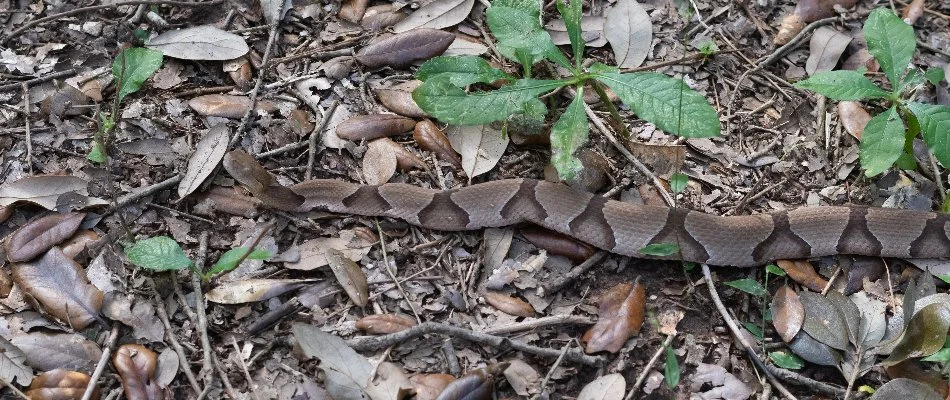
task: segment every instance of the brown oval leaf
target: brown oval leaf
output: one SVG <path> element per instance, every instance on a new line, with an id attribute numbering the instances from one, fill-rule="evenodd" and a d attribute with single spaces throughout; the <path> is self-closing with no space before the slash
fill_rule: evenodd
<path id="1" fill-rule="evenodd" d="M 63 321 L 75 329 L 83 329 L 93 322 L 102 319 L 98 316 L 103 302 L 103 293 L 89 282 L 83 269 L 74 261 L 68 257 L 57 247 L 53 247 L 40 258 L 33 261 L 13 264 L 12 271 L 13 278 L 22 291 L 37 301 L 47 313 Z"/>
<path id="2" fill-rule="evenodd" d="M 389 138 L 385 137 L 376 139 L 369 143 L 369 147 L 378 146 L 380 150 L 392 153 L 395 157 L 396 163 L 396 167 L 401 170 L 406 171 L 412 169 L 419 169 L 426 170 L 427 166 L 424 161 L 400 144 Z M 365 162 L 366 156 L 363 157 Z"/>
<path id="3" fill-rule="evenodd" d="M 444 132 L 434 123 L 427 119 L 416 123 L 413 133 L 413 139 L 424 149 L 433 152 L 442 160 L 451 163 L 458 168 L 461 168 L 461 157 L 456 153 Z"/>
<path id="4" fill-rule="evenodd" d="M 455 380 L 454 376 L 447 374 L 422 374 L 409 377 L 415 391 L 415 400 L 435 400 L 444 390 L 446 386 Z"/>
<path id="5" fill-rule="evenodd" d="M 189 158 L 186 171 L 178 187 L 178 194 L 180 198 L 184 198 L 199 188 L 204 182 L 215 170 L 227 151 L 230 137 L 230 131 L 226 124 L 221 123 L 212 127 L 205 133 L 197 144 L 195 150 Z"/>
<path id="6" fill-rule="evenodd" d="M 405 316 L 394 314 L 374 314 L 362 318 L 356 322 L 356 328 L 364 331 L 370 334 L 386 334 L 398 332 L 409 328 L 416 325 L 416 320 Z"/>
<path id="7" fill-rule="evenodd" d="M 388 4 L 378 5 L 367 8 L 360 23 L 365 28 L 370 31 L 378 31 L 394 25 L 406 18 L 408 15 L 396 3 Z"/>
<path id="8" fill-rule="evenodd" d="M 424 118 L 429 116 L 415 103 L 411 96 L 412 91 L 420 85 L 422 81 L 414 80 L 389 88 L 376 90 L 376 94 L 381 104 L 389 110 L 397 114 L 413 118 Z"/>
<path id="9" fill-rule="evenodd" d="M 94 370 L 101 356 L 102 352 L 96 343 L 89 340 L 79 334 L 57 334 L 41 332 L 33 332 L 12 337 L 10 342 L 22 351 L 27 357 L 26 364 L 38 370 L 50 370 L 62 368 L 90 373 Z"/>
<path id="10" fill-rule="evenodd" d="M 854 101 L 840 101 L 837 106 L 838 115 L 846 131 L 860 141 L 864 129 L 872 117 L 863 107 L 860 102 Z"/>
<path id="11" fill-rule="evenodd" d="M 494 375 L 485 368 L 481 368 L 472 371 L 448 384 L 435 400 L 491 400 L 494 387 Z"/>
<path id="12" fill-rule="evenodd" d="M 67 214 L 56 214 L 43 217 L 33 221 L 15 231 L 5 244 L 5 251 L 10 262 L 17 262 L 28 261 L 42 254 L 54 246 L 67 239 L 74 234 L 85 217 L 85 213 L 71 213 Z"/>
<path id="13" fill-rule="evenodd" d="M 205 294 L 205 298 L 210 301 L 221 304 L 236 304 L 263 301 L 297 289 L 311 280 L 293 279 L 248 279 L 239 281 L 226 282 L 219 285 Z"/>
<path id="14" fill-rule="evenodd" d="M 90 381 L 90 376 L 80 372 L 63 369 L 55 369 L 41 374 L 34 379 L 26 391 L 26 393 L 30 399 L 38 400 L 81 399 Z M 97 386 L 93 391 L 92 395 L 89 399 L 97 399 L 101 398 L 101 391 Z"/>
<path id="15" fill-rule="evenodd" d="M 363 17 L 369 2 L 368 0 L 346 0 L 339 9 L 338 16 L 339 18 L 352 23 L 359 23 Z"/>
<path id="16" fill-rule="evenodd" d="M 511 315 L 525 317 L 531 317 L 535 316 L 535 310 L 530 304 L 525 301 L 502 293 L 494 292 L 485 292 L 484 296 L 488 304 L 501 311 Z"/>
<path id="17" fill-rule="evenodd" d="M 14 208 L 13 206 L 0 206 L 0 223 L 2 223 L 9 219 L 13 214 Z"/>
<path id="18" fill-rule="evenodd" d="M 813 291 L 818 292 L 822 292 L 829 282 L 819 275 L 818 275 L 811 263 L 804 260 L 779 260 L 775 263 L 787 273 L 789 277 Z"/>
<path id="19" fill-rule="evenodd" d="M 355 141 L 376 139 L 382 137 L 398 135 L 411 131 L 417 122 L 412 119 L 393 114 L 372 114 L 366 115 L 354 116 L 340 123 L 336 128 L 336 133 L 339 138 Z"/>
<path id="20" fill-rule="evenodd" d="M 163 391 L 156 382 L 157 354 L 144 346 L 136 344 L 127 344 L 121 346 L 116 352 L 113 358 L 113 364 L 121 379 L 126 398 L 131 399 L 153 399 L 157 400 L 165 398 Z"/>
<path id="21" fill-rule="evenodd" d="M 534 226 L 530 226 L 519 229 L 523 237 L 538 248 L 546 250 L 551 253 L 567 257 L 574 261 L 583 261 L 595 254 L 597 250 L 593 247 L 577 240 L 572 237 L 557 232 Z"/>
<path id="22" fill-rule="evenodd" d="M 588 354 L 606 350 L 614 354 L 620 350 L 629 338 L 639 333 L 644 318 L 645 308 L 645 289 L 638 279 L 634 284 L 624 283 L 615 286 L 602 295 L 598 301 L 598 309 L 599 318 L 595 325 L 586 332 L 581 339 L 587 343 L 585 350 Z"/>
<path id="23" fill-rule="evenodd" d="M 205 116 L 214 116 L 228 118 L 242 118 L 253 103 L 251 99 L 245 96 L 240 96 L 220 94 L 210 94 L 196 97 L 191 99 L 188 103 L 191 108 L 200 115 Z M 270 101 L 261 100 L 257 102 L 257 111 L 273 112 L 277 109 L 276 105 Z"/>
<path id="24" fill-rule="evenodd" d="M 249 191 L 265 205 L 279 210 L 290 211 L 294 210 L 304 202 L 304 198 L 290 189 L 279 184 L 274 176 L 269 172 L 253 157 L 240 150 L 233 150 L 224 156 L 223 165 L 226 171 L 233 177 L 247 187 Z"/>
<path id="25" fill-rule="evenodd" d="M 84 229 L 76 232 L 72 237 L 61 243 L 60 247 L 65 255 L 70 258 L 74 259 L 90 244 L 99 240 L 100 236 L 93 230 Z"/>
<path id="26" fill-rule="evenodd" d="M 908 24 L 913 25 L 919 18 L 923 16 L 925 7 L 925 0 L 913 0 L 904 10 L 902 15 L 902 19 Z"/>
<path id="27" fill-rule="evenodd" d="M 309 113 L 299 108 L 291 111 L 291 113 L 288 121 L 291 129 L 297 135 L 302 137 L 308 135 L 314 130 L 316 126 L 310 119 Z"/>
<path id="28" fill-rule="evenodd" d="M 396 156 L 391 147 L 385 142 L 379 141 L 386 138 L 382 138 L 371 141 L 367 146 L 367 150 L 362 159 L 362 171 L 368 185 L 379 185 L 388 182 L 394 175 L 398 164 Z M 394 145 L 398 146 L 395 142 L 389 141 Z"/>
<path id="29" fill-rule="evenodd" d="M 366 46 L 357 53 L 356 60 L 370 68 L 380 68 L 386 66 L 397 68 L 405 68 L 417 61 L 422 61 L 442 54 L 451 44 L 455 38 L 454 34 L 437 29 L 419 28 L 400 33 Z"/>
<path id="30" fill-rule="evenodd" d="M 88 194 L 87 188 L 88 182 L 78 177 L 65 175 L 39 175 L 26 177 L 13 182 L 0 185 L 0 206 L 7 206 L 20 201 L 30 202 L 41 206 L 49 210 L 57 209 L 57 202 L 61 195 L 70 195 L 74 197 L 83 197 Z M 109 204 L 105 200 L 94 198 L 84 198 L 85 206 Z"/>
<path id="31" fill-rule="evenodd" d="M 210 203 L 209 205 L 215 210 L 223 212 L 228 214 L 253 218 L 259 214 L 258 209 L 261 201 L 245 194 L 233 187 L 213 186 L 203 197 L 199 205 Z"/>
<path id="32" fill-rule="evenodd" d="M 804 308 L 796 292 L 787 285 L 784 285 L 777 290 L 772 299 L 773 324 L 777 332 L 783 340 L 787 343 L 791 342 L 801 329 L 804 319 Z"/>
<path id="33" fill-rule="evenodd" d="M 325 251 L 325 257 L 338 282 L 344 289 L 353 302 L 360 307 L 364 307 L 369 300 L 368 285 L 366 277 L 361 268 L 356 263 L 349 259 L 340 251 L 328 247 Z"/>

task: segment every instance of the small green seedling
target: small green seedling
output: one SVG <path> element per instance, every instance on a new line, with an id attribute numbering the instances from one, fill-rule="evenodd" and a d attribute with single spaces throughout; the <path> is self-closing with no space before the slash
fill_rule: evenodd
<path id="1" fill-rule="evenodd" d="M 577 94 L 551 129 L 552 161 L 562 179 L 571 179 L 581 168 L 580 162 L 574 155 L 575 151 L 587 141 L 589 129 L 583 98 L 584 89 L 588 85 L 598 94 L 618 126 L 623 126 L 619 113 L 609 100 L 602 85 L 606 85 L 639 117 L 670 133 L 686 137 L 710 137 L 720 134 L 718 115 L 703 96 L 689 88 L 682 80 L 651 72 L 622 73 L 616 68 L 598 62 L 587 68 L 582 68 L 584 48 L 581 26 L 582 0 L 572 0 L 566 5 L 556 0 L 558 12 L 563 16 L 573 52 L 573 63 L 564 55 L 541 25 L 541 6 L 539 1 L 495 0 L 486 12 L 487 23 L 498 42 L 496 48 L 505 57 L 521 65 L 524 70 L 521 79 L 491 66 L 483 59 L 473 56 L 446 56 L 433 58 L 422 65 L 415 76 L 424 83 L 413 92 L 413 99 L 424 111 L 446 123 L 460 125 L 477 125 L 500 121 L 538 128 L 543 125 L 549 106 L 538 97 L 566 86 L 573 86 Z M 531 77 L 534 65 L 547 59 L 568 71 L 569 76 L 558 79 L 536 79 Z M 499 83 L 508 83 L 494 90 L 466 90 L 470 85 Z"/>
<path id="2" fill-rule="evenodd" d="M 863 29 L 869 52 L 875 57 L 891 86 L 891 91 L 883 89 L 864 76 L 863 71 L 853 71 L 841 70 L 817 73 L 804 81 L 798 82 L 795 86 L 811 90 L 835 100 L 847 101 L 877 100 L 891 104 L 887 110 L 873 117 L 867 124 L 862 134 L 860 146 L 860 160 L 867 176 L 875 176 L 894 165 L 906 169 L 917 168 L 912 149 L 914 139 L 920 134 L 937 160 L 945 166 L 950 166 L 950 141 L 947 136 L 947 130 L 950 125 L 950 107 L 943 105 L 933 105 L 910 101 L 914 93 L 928 81 L 939 83 L 943 70 L 934 68 L 924 73 L 914 69 L 909 71 L 909 66 L 916 49 L 916 40 L 913 28 L 887 8 L 875 9 L 869 16 Z"/>
<path id="3" fill-rule="evenodd" d="M 197 271 L 192 260 L 186 255 L 180 245 L 172 238 L 165 236 L 158 236 L 138 241 L 126 247 L 125 252 L 130 262 L 138 267 L 157 272 L 161 271 L 191 269 L 206 281 L 219 274 L 233 270 L 245 259 L 260 260 L 268 260 L 272 255 L 265 250 L 257 249 L 251 251 L 245 247 L 234 248 L 222 254 L 214 265 L 206 271 Z"/>

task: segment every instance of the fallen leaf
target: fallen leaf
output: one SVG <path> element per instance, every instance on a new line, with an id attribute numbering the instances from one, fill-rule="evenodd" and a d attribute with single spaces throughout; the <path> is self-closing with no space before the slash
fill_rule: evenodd
<path id="1" fill-rule="evenodd" d="M 841 355 L 829 346 L 817 340 L 801 329 L 792 342 L 788 342 L 789 349 L 804 360 L 815 364 L 829 366 L 838 366 L 841 360 Z"/>
<path id="2" fill-rule="evenodd" d="M 184 198 L 199 188 L 204 181 L 213 173 L 223 158 L 228 149 L 228 145 L 230 137 L 230 131 L 226 124 L 219 124 L 212 127 L 199 141 L 194 152 L 189 158 L 187 168 L 178 187 L 179 198 Z"/>
<path id="3" fill-rule="evenodd" d="M 355 325 L 357 329 L 364 331 L 369 334 L 375 334 L 377 335 L 395 333 L 412 327 L 416 325 L 416 320 L 405 316 L 394 314 L 373 314 L 362 318 L 357 321 Z"/>
<path id="4" fill-rule="evenodd" d="M 890 366 L 883 368 L 891 379 L 905 378 L 929 385 L 933 390 L 937 391 L 941 399 L 946 399 L 947 394 L 950 393 L 950 388 L 946 379 L 937 371 L 926 369 L 922 367 L 923 363 L 917 360 L 904 360 L 906 361 Z M 899 399 L 909 399 L 914 397 L 900 396 Z"/>
<path id="5" fill-rule="evenodd" d="M 507 381 L 519 396 L 526 398 L 530 395 L 538 391 L 538 387 L 542 378 L 538 372 L 530 365 L 519 359 L 513 359 L 509 361 L 509 366 L 504 369 L 503 373 Z"/>
<path id="6" fill-rule="evenodd" d="M 888 382 L 876 390 L 874 394 L 870 397 L 870 400 L 885 400 L 904 399 L 927 400 L 941 400 L 945 397 L 939 396 L 929 385 L 909 379 L 901 378 L 897 378 Z"/>
<path id="7" fill-rule="evenodd" d="M 435 400 L 490 400 L 494 391 L 494 375 L 499 368 L 498 363 L 488 368 L 482 368 L 471 371 L 448 384 Z M 500 364 L 505 365 L 506 363 Z"/>
<path id="8" fill-rule="evenodd" d="M 834 8 L 837 5 L 844 9 L 852 8 L 858 0 L 799 0 L 793 13 L 783 18 L 780 29 L 773 40 L 776 45 L 783 45 L 787 43 L 799 33 L 804 28 L 805 24 L 821 19 L 833 16 L 837 14 Z"/>
<path id="9" fill-rule="evenodd" d="M 211 116 L 236 119 L 243 117 L 253 104 L 253 100 L 245 96 L 218 94 L 209 94 L 195 97 L 188 101 L 189 106 L 198 114 L 204 116 Z M 256 111 L 271 112 L 276 111 L 276 104 L 266 100 L 259 100 L 256 106 Z"/>
<path id="10" fill-rule="evenodd" d="M 71 334 L 36 332 L 13 337 L 10 342 L 22 351 L 27 357 L 26 364 L 38 370 L 45 371 L 61 368 L 92 373 L 102 354 L 101 350 L 97 344 L 76 333 Z"/>
<path id="11" fill-rule="evenodd" d="M 311 279 L 250 279 L 248 280 L 227 282 L 217 286 L 205 294 L 205 298 L 210 301 L 221 304 L 236 304 L 263 301 L 300 288 L 307 282 L 315 281 Z"/>
<path id="12" fill-rule="evenodd" d="M 610 44 L 614 54 L 617 66 L 621 68 L 632 68 L 640 66 L 646 58 L 650 51 L 653 37 L 652 24 L 650 17 L 642 6 L 635 0 L 618 0 L 613 7 L 605 9 L 604 35 Z"/>
<path id="13" fill-rule="evenodd" d="M 925 0 L 913 0 L 910 4 L 906 6 L 902 15 L 902 19 L 908 24 L 911 25 L 915 24 L 918 19 L 923 16 L 925 8 Z"/>
<path id="14" fill-rule="evenodd" d="M 59 244 L 65 255 L 70 258 L 74 259 L 91 244 L 99 241 L 100 237 L 98 233 L 92 230 L 86 229 L 78 230 L 70 237 Z"/>
<path id="15" fill-rule="evenodd" d="M 834 29 L 827 27 L 820 27 L 814 33 L 810 42 L 810 51 L 809 56 L 806 62 L 805 69 L 809 75 L 813 75 L 817 72 L 824 72 L 833 70 L 838 63 L 841 55 L 852 40 L 851 36 L 841 33 Z"/>
<path id="16" fill-rule="evenodd" d="M 359 23 L 363 17 L 367 8 L 369 1 L 367 0 L 346 0 L 341 6 L 337 14 L 340 19 L 354 23 Z"/>
<path id="17" fill-rule="evenodd" d="M 415 375 L 409 378 L 415 392 L 415 400 L 434 400 L 444 391 L 445 387 L 456 379 L 452 375 L 444 374 L 423 374 Z"/>
<path id="18" fill-rule="evenodd" d="M 502 135 L 500 130 L 493 128 L 489 125 L 468 125 L 466 126 L 450 126 L 446 133 L 452 146 L 461 156 L 463 169 L 470 180 L 493 169 L 503 155 L 509 140 L 507 135 Z"/>
<path id="19" fill-rule="evenodd" d="M 553 254 L 565 256 L 574 261 L 582 262 L 595 254 L 597 249 L 570 236 L 546 229 L 535 226 L 527 226 L 520 229 L 519 231 L 526 240 L 538 248 L 543 249 Z"/>
<path id="20" fill-rule="evenodd" d="M 923 357 L 931 355 L 942 348 L 947 336 L 947 332 L 950 327 L 950 305 L 943 303 L 936 303 L 926 306 L 914 315 L 900 340 L 887 359 L 880 363 L 885 366 L 890 366 L 911 358 Z"/>
<path id="21" fill-rule="evenodd" d="M 285 211 L 294 211 L 304 202 L 304 198 L 289 188 L 279 184 L 274 176 L 260 165 L 258 161 L 246 153 L 240 150 L 233 150 L 224 155 L 223 166 L 230 175 L 246 186 L 251 193 L 269 207 Z"/>
<path id="22" fill-rule="evenodd" d="M 157 354 L 146 347 L 138 344 L 126 344 L 119 347 L 112 359 L 113 365 L 118 373 L 123 386 L 125 396 L 130 399 L 153 399 L 157 400 L 165 398 L 163 391 L 155 382 L 155 375 L 157 364 Z"/>
<path id="23" fill-rule="evenodd" d="M 633 283 L 621 283 L 610 289 L 598 299 L 598 321 L 583 335 L 582 339 L 586 344 L 585 353 L 594 353 L 605 350 L 612 353 L 619 351 L 629 338 L 639 333 L 644 318 L 646 297 L 643 285 L 638 280 Z"/>
<path id="24" fill-rule="evenodd" d="M 780 337 L 787 343 L 792 341 L 801 329 L 805 316 L 804 308 L 797 293 L 793 289 L 787 285 L 782 285 L 774 294 L 771 301 L 773 324 Z"/>
<path id="25" fill-rule="evenodd" d="M 502 293 L 494 292 L 485 292 L 483 295 L 488 304 L 497 309 L 510 315 L 524 317 L 533 317 L 536 313 L 533 307 L 528 302 Z"/>
<path id="26" fill-rule="evenodd" d="M 325 255 L 327 249 L 334 249 L 340 251 L 348 258 L 354 261 L 358 261 L 369 252 L 373 242 L 369 242 L 355 234 L 352 230 L 340 231 L 340 237 L 320 238 L 313 239 L 300 244 L 300 259 L 295 262 L 285 262 L 285 267 L 289 269 L 300 270 L 311 270 L 328 265 L 327 259 Z"/>
<path id="27" fill-rule="evenodd" d="M 96 321 L 102 321 L 99 315 L 103 300 L 103 293 L 97 288 L 90 284 L 82 267 L 64 254 L 58 247 L 53 247 L 40 258 L 30 262 L 14 263 L 12 269 L 12 277 L 23 292 L 39 303 L 44 311 L 64 322 L 75 329 L 83 329 Z"/>
<path id="28" fill-rule="evenodd" d="M 799 297 L 805 311 L 805 318 L 801 329 L 815 339 L 833 348 L 841 350 L 847 349 L 848 343 L 848 328 L 842 316 L 831 300 L 819 294 L 810 292 L 800 292 Z"/>
<path id="29" fill-rule="evenodd" d="M 389 88 L 376 90 L 376 94 L 381 104 L 389 110 L 400 115 L 412 118 L 424 118 L 429 116 L 415 103 L 411 96 L 412 91 L 420 85 L 422 81 L 412 80 Z"/>
<path id="30" fill-rule="evenodd" d="M 394 33 L 400 33 L 408 31 L 412 29 L 421 28 L 441 29 L 457 25 L 467 17 L 473 8 L 475 0 L 434 0 L 414 11 L 407 17 L 393 27 Z"/>
<path id="31" fill-rule="evenodd" d="M 406 133 L 410 131 L 414 128 L 416 121 L 412 119 L 393 114 L 373 114 L 369 115 L 364 115 L 354 116 L 340 123 L 336 128 L 336 135 L 343 139 L 355 141 L 366 140 L 370 140 L 382 137 L 398 135 Z"/>
<path id="32" fill-rule="evenodd" d="M 606 18 L 602 16 L 582 15 L 581 25 L 582 31 L 581 36 L 584 41 L 585 47 L 602 47 L 607 44 L 607 39 L 604 32 Z M 555 45 L 570 45 L 570 41 L 563 18 L 559 18 L 549 22 L 545 27 Z"/>
<path id="33" fill-rule="evenodd" d="M 353 261 L 345 257 L 343 253 L 334 249 L 326 249 L 325 255 L 329 265 L 337 280 L 344 289 L 352 301 L 357 305 L 361 307 L 365 306 L 369 300 L 368 285 L 365 275 L 360 267 Z"/>
<path id="34" fill-rule="evenodd" d="M 53 214 L 35 220 L 17 229 L 7 240 L 4 248 L 7 258 L 11 262 L 29 261 L 72 236 L 76 231 L 85 217 L 86 213 L 70 213 L 68 214 Z"/>
<path id="35" fill-rule="evenodd" d="M 209 25 L 200 26 L 164 32 L 148 40 L 146 47 L 163 52 L 164 56 L 188 60 L 218 60 L 216 61 L 235 59 L 249 52 L 249 47 L 242 37 Z"/>
<path id="36" fill-rule="evenodd" d="M 382 138 L 374 140 L 367 145 L 367 150 L 362 159 L 362 166 L 363 174 L 367 184 L 372 185 L 379 185 L 385 183 L 391 179 L 395 173 L 397 166 L 397 157 L 390 144 L 400 146 L 393 141 L 386 142 L 381 140 L 389 138 Z"/>
<path id="37" fill-rule="evenodd" d="M 753 395 L 753 391 L 741 380 L 721 366 L 713 364 L 699 363 L 692 377 L 690 391 L 699 395 L 707 399 L 746 399 Z"/>
<path id="38" fill-rule="evenodd" d="M 27 177 L 0 186 L 0 206 L 7 206 L 20 201 L 33 203 L 50 210 L 56 210 L 58 198 L 65 194 L 80 195 L 84 198 L 88 193 L 87 188 L 88 182 L 78 177 L 65 175 L 40 175 Z M 96 198 L 87 198 L 86 206 L 105 205 L 110 203 Z"/>
<path id="39" fill-rule="evenodd" d="M 199 212 L 209 214 L 213 211 L 219 211 L 227 214 L 241 216 L 248 218 L 255 218 L 259 213 L 258 207 L 261 205 L 261 201 L 245 194 L 240 190 L 234 187 L 212 186 L 211 189 L 203 194 L 196 208 L 206 210 L 203 212 Z M 208 205 L 212 209 L 207 209 Z"/>
<path id="40" fill-rule="evenodd" d="M 579 394 L 576 400 L 619 400 L 624 398 L 626 382 L 622 374 L 616 373 L 602 376 L 585 385 Z"/>
<path id="41" fill-rule="evenodd" d="M 36 377 L 25 392 L 30 399 L 39 400 L 76 399 L 82 398 L 90 382 L 91 376 L 80 372 L 63 369 L 55 369 L 43 373 Z M 97 400 L 101 397 L 101 390 L 96 386 L 89 398 Z"/>
<path id="42" fill-rule="evenodd" d="M 365 47 L 356 54 L 357 61 L 372 69 L 388 66 L 399 69 L 405 68 L 418 61 L 422 61 L 442 54 L 449 46 L 456 37 L 452 34 L 441 30 L 425 28 L 417 28 L 381 40 Z"/>
<path id="43" fill-rule="evenodd" d="M 806 260 L 777 260 L 776 265 L 786 272 L 791 279 L 816 292 L 822 292 L 829 282 L 817 274 L 812 264 Z"/>
<path id="44" fill-rule="evenodd" d="M 864 129 L 872 117 L 864 108 L 859 101 L 839 101 L 837 107 L 838 115 L 842 124 L 847 132 L 860 141 Z"/>
<path id="45" fill-rule="evenodd" d="M 398 23 L 408 16 L 397 3 L 385 4 L 373 6 L 367 8 L 360 22 L 361 26 L 370 31 L 378 31 L 383 30 Z"/>
<path id="46" fill-rule="evenodd" d="M 22 386 L 29 385 L 33 377 L 32 369 L 26 365 L 27 355 L 13 344 L 0 336 L 0 377 L 4 382 L 11 383 L 15 382 Z"/>
<path id="47" fill-rule="evenodd" d="M 413 137 L 417 144 L 425 150 L 433 152 L 442 160 L 451 163 L 461 169 L 461 157 L 456 153 L 444 132 L 441 131 L 435 123 L 430 120 L 426 119 L 417 123 L 413 131 Z"/>

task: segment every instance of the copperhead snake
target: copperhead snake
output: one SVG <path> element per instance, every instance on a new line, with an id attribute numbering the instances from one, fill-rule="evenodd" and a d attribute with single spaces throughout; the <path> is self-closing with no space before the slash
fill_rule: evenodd
<path id="1" fill-rule="evenodd" d="M 807 207 L 755 215 L 721 217 L 683 209 L 630 204 L 575 190 L 564 185 L 530 179 L 499 180 L 446 191 L 427 189 L 405 184 L 362 185 L 333 180 L 318 180 L 302 182 L 289 188 L 304 199 L 295 211 L 323 210 L 338 213 L 397 218 L 418 226 L 435 230 L 456 231 L 505 226 L 528 222 L 565 234 L 597 247 L 617 254 L 646 258 L 638 251 L 648 244 L 671 243 L 679 245 L 679 253 L 663 258 L 726 266 L 758 266 L 777 259 L 797 259 L 838 254 L 907 258 L 950 258 L 950 217 L 945 214 L 897 209 L 842 206 Z"/>

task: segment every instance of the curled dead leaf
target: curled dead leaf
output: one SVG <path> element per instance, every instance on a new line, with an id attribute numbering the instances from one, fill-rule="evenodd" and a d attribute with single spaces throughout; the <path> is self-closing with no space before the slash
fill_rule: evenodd
<path id="1" fill-rule="evenodd" d="M 43 373 L 36 377 L 25 392 L 30 399 L 35 400 L 44 400 L 77 399 L 81 398 L 90 382 L 90 376 L 81 372 L 67 370 L 65 369 L 55 369 Z M 96 400 L 101 399 L 101 391 L 97 386 L 89 398 Z"/>
<path id="2" fill-rule="evenodd" d="M 306 111 L 298 108 L 291 111 L 290 117 L 288 122 L 292 131 L 299 136 L 303 137 L 311 133 L 317 125 L 310 121 L 309 113 Z"/>
<path id="3" fill-rule="evenodd" d="M 837 107 L 838 115 L 846 131 L 860 141 L 864 129 L 872 117 L 864 108 L 859 101 L 839 101 Z"/>
<path id="4" fill-rule="evenodd" d="M 619 351 L 630 337 L 638 334 L 643 322 L 645 310 L 645 289 L 638 279 L 635 283 L 623 283 L 615 286 L 602 295 L 598 301 L 599 320 L 583 335 L 582 340 L 587 344 L 585 350 L 588 354 L 606 350 L 612 353 Z"/>
<path id="5" fill-rule="evenodd" d="M 829 282 L 825 279 L 817 274 L 812 264 L 806 260 L 779 260 L 775 263 L 787 273 L 790 278 L 815 292 L 822 292 Z"/>
<path id="6" fill-rule="evenodd" d="M 412 98 L 412 91 L 420 85 L 422 81 L 412 80 L 389 88 L 376 90 L 376 93 L 379 100 L 382 105 L 394 113 L 408 117 L 415 118 L 424 118 L 428 116 L 416 103 Z"/>
<path id="7" fill-rule="evenodd" d="M 772 41 L 777 45 L 783 45 L 787 43 L 799 33 L 804 28 L 805 24 L 824 18 L 830 17 L 836 15 L 835 6 L 839 6 L 845 9 L 853 7 L 858 0 L 799 0 L 793 13 L 785 17 L 782 22 L 778 33 Z"/>
<path id="8" fill-rule="evenodd" d="M 433 152 L 442 160 L 451 163 L 458 168 L 461 168 L 461 157 L 456 153 L 444 132 L 434 123 L 430 120 L 426 119 L 417 123 L 413 131 L 413 139 L 424 149 Z"/>
<path id="9" fill-rule="evenodd" d="M 196 97 L 189 100 L 188 104 L 198 114 L 204 116 L 213 116 L 227 118 L 241 118 L 253 104 L 253 100 L 245 96 L 240 96 L 220 94 L 210 94 Z M 257 102 L 256 110 L 260 111 L 269 112 L 276 111 L 277 107 L 275 103 L 265 100 L 261 100 Z"/>
<path id="10" fill-rule="evenodd" d="M 15 207 L 9 206 L 0 206 L 0 223 L 2 223 L 9 219 L 13 214 L 14 208 Z"/>
<path id="11" fill-rule="evenodd" d="M 9 262 L 17 262 L 28 261 L 44 253 L 49 249 L 72 236 L 76 231 L 85 217 L 85 213 L 70 213 L 49 215 L 33 221 L 20 228 L 12 234 L 5 244 L 5 251 Z"/>
<path id="12" fill-rule="evenodd" d="M 399 69 L 407 67 L 418 61 L 422 61 L 440 55 L 451 45 L 455 38 L 454 34 L 437 29 L 419 28 L 397 34 L 369 45 L 360 50 L 356 55 L 356 60 L 370 68 L 379 68 L 388 66 Z"/>
<path id="13" fill-rule="evenodd" d="M 446 386 L 456 379 L 450 374 L 419 374 L 408 378 L 413 385 L 413 388 L 416 394 L 415 397 L 416 400 L 435 400 L 444 390 Z"/>
<path id="14" fill-rule="evenodd" d="M 533 306 L 525 301 L 502 293 L 494 292 L 486 292 L 484 295 L 485 299 L 488 304 L 501 311 L 511 315 L 523 317 L 533 317 L 536 313 Z"/>
<path id="15" fill-rule="evenodd" d="M 12 269 L 12 275 L 14 280 L 24 293 L 40 304 L 43 310 L 68 324 L 75 329 L 83 329 L 95 321 L 103 321 L 99 315 L 102 306 L 104 293 L 88 282 L 85 271 L 74 261 L 65 255 L 59 247 L 53 247 L 41 257 L 30 262 L 14 263 Z"/>
<path id="16" fill-rule="evenodd" d="M 367 184 L 372 185 L 378 185 L 386 183 L 394 176 L 398 163 L 396 155 L 392 147 L 387 142 L 379 140 L 388 138 L 381 138 L 371 141 L 367 146 L 367 150 L 364 154 L 361 163 L 364 176 Z M 389 143 L 398 147 L 399 145 L 391 141 Z"/>
<path id="17" fill-rule="evenodd" d="M 427 166 L 424 161 L 400 144 L 397 143 L 389 138 L 385 137 L 383 138 L 375 139 L 368 145 L 373 146 L 379 146 L 381 150 L 393 153 L 396 159 L 396 167 L 401 170 L 406 171 L 412 169 L 419 169 L 426 170 Z"/>
<path id="18" fill-rule="evenodd" d="M 86 249 L 88 245 L 99 240 L 100 236 L 93 230 L 84 229 L 78 231 L 70 238 L 60 244 L 61 249 L 66 256 L 70 258 L 75 259 L 82 251 Z"/>
<path id="19" fill-rule="evenodd" d="M 494 375 L 506 369 L 509 363 L 500 363 L 487 368 L 482 368 L 471 371 L 458 379 L 448 384 L 435 400 L 491 400 L 494 389 Z"/>
<path id="20" fill-rule="evenodd" d="M 339 138 L 355 141 L 376 139 L 382 137 L 398 135 L 411 131 L 417 122 L 412 119 L 393 114 L 372 114 L 370 115 L 361 115 L 352 117 L 339 124 L 336 128 L 336 133 Z"/>
<path id="21" fill-rule="evenodd" d="M 532 244 L 553 254 L 561 255 L 569 258 L 574 261 L 582 261 L 587 259 L 597 252 L 596 248 L 563 234 L 535 226 L 528 226 L 520 229 L 520 232 L 525 239 Z"/>
<path id="22" fill-rule="evenodd" d="M 388 334 L 398 332 L 409 328 L 416 325 L 416 320 L 405 316 L 394 314 L 374 314 L 362 318 L 356 322 L 356 328 L 371 334 Z"/>
<path id="23" fill-rule="evenodd" d="M 359 23 L 366 11 L 369 0 L 348 0 L 344 1 L 338 12 L 338 17 L 343 20 L 354 23 Z"/>
<path id="24" fill-rule="evenodd" d="M 130 399 L 165 399 L 164 393 L 155 380 L 157 364 L 157 354 L 144 346 L 136 344 L 127 344 L 119 347 L 113 358 L 113 364 L 121 379 L 126 397 Z"/>

